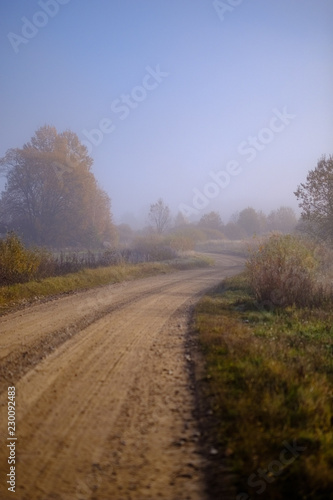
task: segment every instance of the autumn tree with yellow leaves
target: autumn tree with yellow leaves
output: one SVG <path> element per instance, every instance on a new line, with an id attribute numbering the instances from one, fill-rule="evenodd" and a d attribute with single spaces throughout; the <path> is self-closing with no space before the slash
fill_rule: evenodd
<path id="1" fill-rule="evenodd" d="M 91 169 L 93 162 L 85 146 L 81 144 L 76 134 L 68 130 L 59 134 L 53 126 L 45 125 L 36 131 L 30 141 L 21 148 L 9 149 L 0 161 L 0 166 L 6 174 L 6 185 L 0 199 L 0 219 L 2 227 L 15 231 L 23 237 L 25 242 L 52 247 L 78 246 L 95 247 L 105 241 L 112 242 L 115 233 L 111 213 L 110 200 L 106 192 L 100 188 Z"/>

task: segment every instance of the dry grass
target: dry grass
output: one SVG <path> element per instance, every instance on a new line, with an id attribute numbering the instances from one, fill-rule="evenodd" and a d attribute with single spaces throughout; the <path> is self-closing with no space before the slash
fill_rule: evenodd
<path id="1" fill-rule="evenodd" d="M 0 287 L 0 314 L 7 312 L 17 306 L 44 298 L 65 293 L 71 293 L 75 291 L 87 289 L 128 280 L 136 279 L 179 270 L 194 269 L 200 267 L 205 267 L 211 265 L 211 260 L 203 256 L 196 255 L 192 255 L 188 257 L 179 258 L 164 262 L 152 262 L 137 264 L 127 264 L 115 265 L 107 267 L 100 267 L 96 269 L 84 269 L 78 272 L 29 282 Z"/>

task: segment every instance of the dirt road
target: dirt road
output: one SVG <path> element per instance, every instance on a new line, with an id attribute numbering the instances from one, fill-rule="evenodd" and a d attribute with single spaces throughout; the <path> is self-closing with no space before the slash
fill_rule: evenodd
<path id="1" fill-rule="evenodd" d="M 194 414 L 194 396 L 189 375 L 191 359 L 187 346 L 190 309 L 203 291 L 241 269 L 243 260 L 236 257 L 218 256 L 214 268 L 178 272 L 104 287 L 35 305 L 0 318 L 0 468 L 1 472 L 0 499 L 25 500 L 204 500 L 203 458 L 199 448 L 199 434 Z M 15 386 L 16 418 L 16 441 L 9 441 L 7 430 L 7 386 Z M 8 491 L 9 469 L 10 442 L 15 443 L 15 493 Z"/>

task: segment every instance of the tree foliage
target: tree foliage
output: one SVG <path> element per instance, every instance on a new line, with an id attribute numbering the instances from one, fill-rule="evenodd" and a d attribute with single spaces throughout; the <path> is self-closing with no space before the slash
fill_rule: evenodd
<path id="1" fill-rule="evenodd" d="M 331 155 L 327 158 L 324 156 L 319 160 L 315 169 L 309 171 L 305 183 L 301 183 L 298 188 L 294 193 L 299 201 L 299 205 L 302 210 L 301 217 L 303 223 L 302 227 L 315 236 L 332 244 L 333 242 L 333 156 Z"/>
<path id="2" fill-rule="evenodd" d="M 247 236 L 251 236 L 254 234 L 261 234 L 261 216 L 253 207 L 249 207 L 242 210 L 239 214 L 237 223 L 243 230 Z"/>
<path id="3" fill-rule="evenodd" d="M 203 215 L 201 218 L 199 222 L 199 226 L 220 231 L 223 230 L 223 224 L 222 220 L 220 216 L 217 212 L 213 211 Z"/>
<path id="4" fill-rule="evenodd" d="M 297 218 L 294 211 L 291 207 L 281 206 L 279 209 L 271 211 L 267 218 L 267 227 L 269 231 L 278 231 L 284 233 L 292 233 L 297 225 Z"/>
<path id="5" fill-rule="evenodd" d="M 76 134 L 68 130 L 58 134 L 54 127 L 46 125 L 36 131 L 32 139 L 21 148 L 10 149 L 0 161 L 0 165 L 6 170 L 7 183 L 0 201 L 0 212 L 2 221 L 8 229 L 17 231 L 29 243 L 58 247 L 63 246 L 95 246 L 103 241 L 112 239 L 114 230 L 112 222 L 109 197 L 98 185 L 91 169 L 93 161 L 86 149 L 80 142 Z"/>
<path id="6" fill-rule="evenodd" d="M 224 232 L 225 236 L 229 239 L 234 240 L 240 240 L 245 239 L 247 235 L 244 229 L 237 224 L 237 222 L 234 222 L 230 221 L 225 225 Z"/>
<path id="7" fill-rule="evenodd" d="M 181 211 L 179 211 L 176 216 L 175 218 L 174 225 L 176 227 L 183 227 L 187 225 L 189 223 L 187 219 Z"/>
<path id="8" fill-rule="evenodd" d="M 223 231 L 227 238 L 239 240 L 250 237 L 254 235 L 262 235 L 273 231 L 277 231 L 283 233 L 288 234 L 293 232 L 297 224 L 297 219 L 294 211 L 291 207 L 281 206 L 280 208 L 271 211 L 267 217 L 261 210 L 257 211 L 253 207 L 248 207 L 242 210 L 241 212 L 233 214 L 230 220 L 226 225 Z"/>

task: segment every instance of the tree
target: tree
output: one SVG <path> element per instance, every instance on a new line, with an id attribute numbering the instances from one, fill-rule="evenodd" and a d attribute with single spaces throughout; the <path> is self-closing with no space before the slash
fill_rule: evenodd
<path id="1" fill-rule="evenodd" d="M 175 218 L 175 219 L 174 223 L 175 227 L 181 227 L 186 225 L 189 223 L 187 219 L 180 210 Z"/>
<path id="2" fill-rule="evenodd" d="M 171 222 L 171 217 L 169 208 L 164 202 L 161 197 L 155 204 L 151 204 L 150 209 L 148 216 L 149 220 L 155 231 L 159 234 L 163 233 L 169 226 Z"/>
<path id="3" fill-rule="evenodd" d="M 305 183 L 301 183 L 294 193 L 298 200 L 300 208 L 302 209 L 301 218 L 302 226 L 314 236 L 324 240 L 332 244 L 333 242 L 333 157 L 331 154 L 327 159 L 325 155 L 319 160 L 315 169 L 309 171 Z"/>
<path id="4" fill-rule="evenodd" d="M 247 236 L 252 236 L 253 234 L 257 234 L 261 232 L 262 218 L 262 214 L 259 215 L 251 206 L 247 208 L 242 210 L 239 214 L 237 223 L 243 230 Z"/>
<path id="5" fill-rule="evenodd" d="M 281 206 L 279 209 L 271 211 L 267 218 L 267 226 L 270 231 L 279 231 L 286 234 L 293 232 L 297 224 L 297 218 L 294 211 L 291 207 Z"/>
<path id="6" fill-rule="evenodd" d="M 0 161 L 0 165 L 7 171 L 7 183 L 0 201 L 2 222 L 9 228 L 19 232 L 27 242 L 51 246 L 95 246 L 103 241 L 112 239 L 114 234 L 111 213 L 109 196 L 98 185 L 91 169 L 93 161 L 88 155 L 87 150 L 80 142 L 76 134 L 70 131 L 58 134 L 54 127 L 46 125 L 36 131 L 30 142 L 24 144 L 22 148 L 10 149 Z"/>
<path id="7" fill-rule="evenodd" d="M 231 221 L 226 224 L 226 225 L 224 229 L 224 233 L 226 237 L 232 240 L 241 240 L 245 238 L 246 238 L 246 234 L 245 230 L 236 223 Z"/>
<path id="8" fill-rule="evenodd" d="M 219 231 L 223 230 L 223 224 L 220 216 L 217 212 L 211 211 L 211 212 L 202 216 L 199 222 L 199 226 L 200 226 L 204 228 L 214 229 Z"/>
<path id="9" fill-rule="evenodd" d="M 130 226 L 130 225 L 123 223 L 121 223 L 121 224 L 117 226 L 117 230 L 119 241 L 119 245 L 121 246 L 128 247 L 132 242 L 134 238 L 134 232 Z"/>

